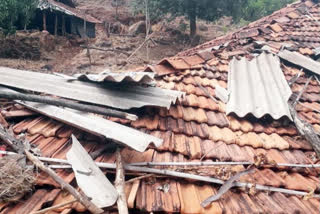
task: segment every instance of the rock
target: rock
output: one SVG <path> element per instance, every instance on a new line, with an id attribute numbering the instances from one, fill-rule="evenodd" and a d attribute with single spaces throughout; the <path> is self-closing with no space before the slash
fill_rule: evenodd
<path id="1" fill-rule="evenodd" d="M 111 47 L 112 46 L 112 42 L 108 40 L 106 41 L 104 41 L 97 45 L 100 47 Z"/>
<path id="2" fill-rule="evenodd" d="M 140 21 L 130 26 L 128 32 L 131 35 L 137 35 L 141 33 L 145 33 L 146 32 L 146 28 L 145 23 L 144 21 Z"/>
<path id="3" fill-rule="evenodd" d="M 47 64 L 43 66 L 40 68 L 43 69 L 50 71 L 53 69 L 53 65 Z"/>
<path id="4" fill-rule="evenodd" d="M 208 31 L 208 27 L 202 24 L 200 25 L 199 26 L 199 30 L 202 31 Z"/>

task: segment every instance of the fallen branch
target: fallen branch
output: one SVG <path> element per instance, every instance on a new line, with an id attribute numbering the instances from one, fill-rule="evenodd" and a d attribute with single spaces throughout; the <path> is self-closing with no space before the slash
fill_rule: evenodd
<path id="1" fill-rule="evenodd" d="M 27 157 L 32 163 L 43 171 L 47 173 L 51 178 L 59 184 L 60 184 L 61 188 L 66 190 L 72 195 L 92 213 L 103 213 L 104 211 L 96 206 L 84 195 L 80 193 L 69 184 L 67 183 L 60 177 L 51 169 L 47 168 L 39 159 L 29 152 L 30 151 L 25 150 L 25 153 Z"/>
<path id="2" fill-rule="evenodd" d="M 73 200 L 66 202 L 50 207 L 44 209 L 31 213 L 32 214 L 43 214 L 56 209 L 60 208 L 78 201 L 77 199 L 73 199 Z"/>
<path id="3" fill-rule="evenodd" d="M 214 195 L 209 197 L 201 203 L 201 206 L 205 208 L 213 202 L 220 199 L 220 197 L 228 191 L 234 186 L 234 182 L 240 178 L 242 176 L 253 172 L 254 170 L 254 168 L 250 168 L 241 172 L 239 172 L 233 176 L 221 186 L 217 194 Z"/>
<path id="4" fill-rule="evenodd" d="M 314 130 L 312 126 L 312 125 L 307 122 L 300 119 L 296 111 L 293 106 L 289 105 L 289 109 L 294 122 L 296 127 L 301 135 L 305 137 L 306 139 L 311 145 L 316 153 L 318 158 L 320 158 L 320 139 L 316 132 Z"/>
<path id="5" fill-rule="evenodd" d="M 131 120 L 136 120 L 137 116 L 132 114 L 128 114 L 128 113 L 96 106 L 84 104 L 76 103 L 76 102 L 64 99 L 59 99 L 47 96 L 34 95 L 30 94 L 24 94 L 14 91 L 8 91 L 0 90 L 0 98 L 3 98 L 13 100 L 18 100 L 34 102 L 42 103 L 57 106 L 61 106 L 78 110 L 86 112 L 88 112 L 105 115 L 115 117 Z"/>
<path id="6" fill-rule="evenodd" d="M 23 150 L 26 155 L 27 158 L 36 166 L 48 174 L 55 181 L 59 184 L 60 184 L 61 188 L 66 190 L 71 194 L 92 213 L 101 213 L 104 211 L 103 210 L 95 206 L 86 196 L 81 194 L 76 190 L 69 184 L 67 183 L 60 177 L 51 169 L 47 167 L 37 158 L 30 152 L 26 148 L 28 144 L 27 142 L 19 139 L 16 139 L 13 134 L 8 133 L 0 124 L 0 138 L 7 144 L 17 151 L 19 151 Z"/>
<path id="7" fill-rule="evenodd" d="M 126 184 L 135 182 L 136 181 L 141 180 L 147 178 L 153 177 L 156 175 L 152 174 L 146 174 L 135 178 L 133 178 L 129 180 L 125 181 Z"/>
<path id="8" fill-rule="evenodd" d="M 124 54 L 128 56 L 130 55 L 126 52 L 116 49 L 112 48 L 108 49 L 105 49 L 97 47 L 84 45 L 80 45 L 80 47 L 88 49 L 92 49 L 101 51 L 110 52 L 116 52 Z"/>
<path id="9" fill-rule="evenodd" d="M 136 52 L 140 50 L 144 45 L 146 42 L 150 40 L 153 35 L 154 34 L 150 34 L 150 36 L 148 36 L 140 46 L 128 57 L 126 61 L 128 62 L 131 58 L 132 56 L 136 54 Z"/>
<path id="10" fill-rule="evenodd" d="M 128 209 L 126 196 L 125 191 L 125 182 L 124 169 L 122 161 L 121 153 L 120 152 L 120 148 L 117 148 L 116 155 L 116 171 L 115 188 L 117 189 L 119 196 L 117 202 L 118 210 L 119 214 L 128 214 Z"/>

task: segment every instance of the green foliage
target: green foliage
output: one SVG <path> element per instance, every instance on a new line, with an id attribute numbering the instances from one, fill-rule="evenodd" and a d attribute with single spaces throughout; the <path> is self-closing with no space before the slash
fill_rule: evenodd
<path id="1" fill-rule="evenodd" d="M 281 8 L 287 4 L 296 0 L 148 0 L 148 4 L 150 12 L 150 18 L 154 20 L 166 17 L 169 13 L 170 17 L 185 16 L 191 21 L 193 20 L 195 25 L 195 20 L 198 18 L 210 21 L 216 20 L 223 16 L 231 16 L 236 23 L 245 24 L 249 21 L 252 21 L 272 13 L 272 12 Z M 131 8 L 134 13 L 144 13 L 146 0 L 131 0 Z M 192 22 L 190 22 L 190 28 L 192 28 Z"/>
<path id="2" fill-rule="evenodd" d="M 252 21 L 256 20 L 260 18 L 268 15 L 275 11 L 280 9 L 286 5 L 295 1 L 296 0 L 251 0 L 247 3 L 249 4 L 243 9 L 243 16 L 242 18 L 248 21 Z"/>
<path id="3" fill-rule="evenodd" d="M 0 0 L 0 26 L 3 30 L 4 34 L 10 34 L 14 33 L 16 29 L 16 25 L 19 18 L 22 20 L 22 24 L 26 27 L 29 23 L 36 8 L 38 0 Z"/>

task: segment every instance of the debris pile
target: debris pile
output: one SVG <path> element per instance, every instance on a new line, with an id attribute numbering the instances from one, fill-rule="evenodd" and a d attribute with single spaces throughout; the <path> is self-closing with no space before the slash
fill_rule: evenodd
<path id="1" fill-rule="evenodd" d="M 18 160 L 19 159 L 19 155 L 15 156 L 8 156 L 0 158 L 0 169 L 1 173 L 0 174 L 0 203 L 5 202 L 10 202 L 17 201 L 27 193 L 32 191 L 34 183 L 36 178 L 34 172 L 33 167 L 26 167 L 21 165 Z"/>

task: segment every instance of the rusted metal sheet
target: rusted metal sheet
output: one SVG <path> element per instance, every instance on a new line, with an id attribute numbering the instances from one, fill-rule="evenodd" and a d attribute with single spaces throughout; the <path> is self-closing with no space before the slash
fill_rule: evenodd
<path id="1" fill-rule="evenodd" d="M 144 133 L 129 127 L 110 121 L 106 119 L 83 112 L 70 110 L 44 104 L 35 103 L 31 102 L 21 102 L 17 102 L 23 105 L 32 110 L 38 112 L 51 118 L 55 119 L 64 123 L 95 135 L 111 139 L 116 142 L 127 146 L 135 150 L 143 153 L 151 142 L 157 147 L 162 144 L 163 140 L 153 136 Z"/>
<path id="2" fill-rule="evenodd" d="M 292 93 L 288 84 L 280 67 L 280 62 L 279 58 L 271 54 L 264 53 L 250 61 L 245 58 L 238 60 L 234 58 L 230 63 L 230 71 L 228 75 L 228 89 L 230 93 L 229 101 L 227 104 L 227 115 L 233 112 L 240 117 L 244 117 L 251 112 L 255 117 L 260 118 L 267 114 L 271 115 L 275 120 L 285 116 L 292 120 L 287 102 Z"/>
<path id="3" fill-rule="evenodd" d="M 97 82 L 111 82 L 122 83 L 120 82 L 126 83 L 131 82 L 136 83 L 149 84 L 154 83 L 154 78 L 155 74 L 150 72 L 118 72 L 120 73 L 112 72 L 103 72 L 99 74 L 75 74 L 74 76 L 80 80 L 87 80 Z"/>
<path id="4" fill-rule="evenodd" d="M 124 109 L 139 108 L 145 106 L 154 106 L 170 108 L 171 104 L 175 104 L 178 99 L 183 97 L 185 93 L 177 91 L 163 89 L 155 87 L 146 87 L 131 85 L 120 85 L 122 86 L 109 85 L 79 81 L 71 81 L 60 76 L 14 69 L 4 67 L 0 67 L 0 84 L 3 85 L 21 89 L 50 94 L 62 97 L 100 105 L 108 106 L 119 109 Z"/>
<path id="5" fill-rule="evenodd" d="M 320 63 L 312 59 L 301 54 L 296 52 L 292 52 L 287 50 L 284 50 L 280 52 L 279 51 L 278 56 L 281 58 L 294 64 L 302 67 L 316 74 L 320 75 Z"/>
<path id="6" fill-rule="evenodd" d="M 82 146 L 73 134 L 72 137 L 72 146 L 66 155 L 68 162 L 70 163 L 75 174 L 76 180 L 78 185 L 85 194 L 87 196 L 91 198 L 92 203 L 94 203 L 97 207 L 102 208 L 112 206 L 116 201 L 118 197 L 118 194 L 115 188 L 95 163 L 87 152 Z"/>
<path id="7" fill-rule="evenodd" d="M 37 7 L 41 10 L 45 10 L 47 9 L 51 10 L 55 10 L 66 14 L 71 16 L 75 16 L 77 17 L 85 20 L 92 23 L 103 23 L 90 15 L 86 14 L 75 8 L 73 8 L 60 2 L 59 2 L 52 0 L 40 0 Z"/>

